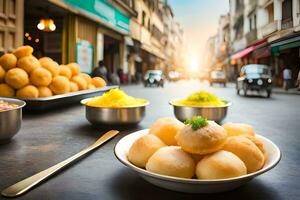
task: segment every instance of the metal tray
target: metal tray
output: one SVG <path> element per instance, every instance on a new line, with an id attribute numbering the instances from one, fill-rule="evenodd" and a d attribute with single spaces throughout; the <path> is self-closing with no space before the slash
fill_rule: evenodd
<path id="1" fill-rule="evenodd" d="M 79 102 L 83 99 L 86 98 L 100 95 L 109 90 L 114 88 L 118 88 L 120 86 L 114 85 L 116 86 L 108 86 L 101 88 L 96 89 L 86 90 L 75 92 L 59 95 L 55 95 L 50 97 L 40 98 L 17 98 L 23 100 L 26 102 L 26 106 L 24 108 L 25 110 L 36 111 L 42 111 L 52 109 L 50 108 L 60 107 L 73 104 Z"/>

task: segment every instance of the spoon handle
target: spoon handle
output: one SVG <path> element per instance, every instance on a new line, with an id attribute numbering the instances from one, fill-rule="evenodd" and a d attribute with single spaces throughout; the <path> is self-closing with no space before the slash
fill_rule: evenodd
<path id="1" fill-rule="evenodd" d="M 83 156 L 97 148 L 115 136 L 120 132 L 116 130 L 111 130 L 100 137 L 95 143 L 84 149 L 78 153 L 67 159 L 47 169 L 42 171 L 15 184 L 5 189 L 1 192 L 2 195 L 6 197 L 16 197 L 21 195 L 28 191 L 35 186 L 47 179 L 75 161 Z"/>

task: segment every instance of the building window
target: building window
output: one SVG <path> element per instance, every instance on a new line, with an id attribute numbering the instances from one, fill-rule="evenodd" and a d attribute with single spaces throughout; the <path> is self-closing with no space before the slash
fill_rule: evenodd
<path id="1" fill-rule="evenodd" d="M 151 27 L 150 18 L 148 20 L 148 30 L 151 31 Z"/>
<path id="2" fill-rule="evenodd" d="M 250 31 L 255 30 L 257 26 L 256 25 L 256 13 L 255 15 L 253 11 L 249 16 L 249 29 Z"/>
<path id="3" fill-rule="evenodd" d="M 145 26 L 145 22 L 146 18 L 145 20 L 146 16 L 146 14 L 143 10 L 142 13 L 142 26 Z"/>
<path id="4" fill-rule="evenodd" d="M 236 12 L 243 8 L 243 0 L 236 0 L 236 5 L 235 10 Z"/>
<path id="5" fill-rule="evenodd" d="M 292 15 L 292 0 L 285 0 L 284 2 L 283 0 L 282 7 L 282 29 L 284 29 L 291 28 L 293 24 L 291 23 L 293 23 L 292 20 L 293 22 Z"/>
<path id="6" fill-rule="evenodd" d="M 268 22 L 270 23 L 274 21 L 274 6 L 272 2 L 268 7 L 267 5 L 267 9 L 266 7 L 268 14 Z"/>

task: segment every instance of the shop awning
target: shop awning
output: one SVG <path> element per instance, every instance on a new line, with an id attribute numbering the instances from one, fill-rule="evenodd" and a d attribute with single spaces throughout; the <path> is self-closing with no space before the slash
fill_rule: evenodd
<path id="1" fill-rule="evenodd" d="M 296 37 L 295 37 L 288 39 L 278 42 L 271 44 L 271 50 L 273 54 L 279 53 L 281 51 L 287 49 L 293 48 L 300 47 L 300 36 Z"/>
<path id="2" fill-rule="evenodd" d="M 247 48 L 232 55 L 231 58 L 232 59 L 238 59 L 243 58 L 249 55 L 255 48 L 255 46 L 251 46 Z"/>
<path id="3" fill-rule="evenodd" d="M 266 42 L 264 43 L 263 43 L 257 46 L 256 47 L 253 53 L 253 57 L 256 59 L 264 58 L 269 56 L 271 55 L 271 51 L 269 46 Z"/>

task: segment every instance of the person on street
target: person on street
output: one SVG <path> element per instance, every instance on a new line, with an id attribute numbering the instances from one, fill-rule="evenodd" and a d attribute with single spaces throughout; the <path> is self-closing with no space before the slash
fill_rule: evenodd
<path id="1" fill-rule="evenodd" d="M 285 90 L 288 91 L 286 90 L 290 89 L 292 81 L 292 72 L 290 68 L 286 67 L 283 71 L 283 75 L 284 83 L 283 85 Z"/>
<path id="2" fill-rule="evenodd" d="M 95 77 L 97 76 L 103 78 L 107 83 L 108 78 L 107 74 L 108 76 L 108 73 L 107 68 L 105 66 L 103 61 L 101 59 L 98 63 L 98 64 L 97 68 L 96 66 L 92 73 L 92 76 Z"/>

